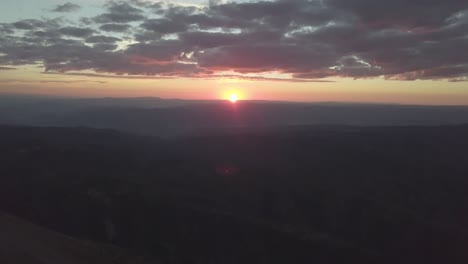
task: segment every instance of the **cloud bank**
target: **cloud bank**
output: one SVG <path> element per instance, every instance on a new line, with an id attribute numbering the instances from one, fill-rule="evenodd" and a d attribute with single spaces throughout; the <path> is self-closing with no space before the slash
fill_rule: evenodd
<path id="1" fill-rule="evenodd" d="M 468 1 L 460 0 L 393 1 L 381 0 L 283 0 L 240 3 L 221 1 L 208 1 L 205 7 L 136 0 L 128 1 L 112 1 L 103 6 L 102 13 L 93 17 L 83 17 L 78 21 L 71 21 L 63 18 L 49 19 L 28 19 L 0 25 L 0 65 L 7 67 L 29 64 L 42 65 L 47 72 L 69 72 L 92 71 L 98 74 L 139 75 L 162 77 L 204 77 L 231 72 L 242 74 L 258 74 L 276 72 L 291 76 L 291 80 L 319 79 L 329 77 L 369 78 L 382 77 L 397 80 L 444 79 L 452 81 L 467 80 L 468 74 Z M 54 8 L 55 12 L 73 12 L 81 9 L 77 4 L 67 3 Z"/>
<path id="2" fill-rule="evenodd" d="M 61 5 L 57 5 L 56 7 L 52 9 L 52 12 L 62 12 L 64 13 L 69 12 L 73 12 L 77 11 L 81 9 L 81 6 L 68 2 Z"/>

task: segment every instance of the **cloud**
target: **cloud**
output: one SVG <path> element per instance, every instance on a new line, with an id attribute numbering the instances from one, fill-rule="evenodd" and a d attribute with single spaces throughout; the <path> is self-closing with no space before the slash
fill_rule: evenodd
<path id="1" fill-rule="evenodd" d="M 111 44 L 116 42 L 121 41 L 121 39 L 114 37 L 104 36 L 101 35 L 97 36 L 92 36 L 85 39 L 85 42 L 90 43 L 104 43 Z"/>
<path id="2" fill-rule="evenodd" d="M 105 43 L 97 43 L 93 45 L 94 48 L 101 51 L 112 51 L 117 49 L 118 47 L 118 45 Z"/>
<path id="3" fill-rule="evenodd" d="M 227 71 L 236 72 L 247 78 L 257 74 L 274 71 L 292 76 L 291 81 L 306 81 L 329 77 L 370 78 L 381 77 L 397 80 L 435 79 L 464 80 L 468 77 L 468 53 L 464 51 L 468 46 L 468 2 L 457 0 L 396 1 L 373 0 L 288 0 L 239 2 L 223 1 L 209 1 L 208 6 L 203 7 L 139 0 L 125 1 L 109 1 L 100 15 L 75 21 L 64 20 L 59 21 L 27 19 L 8 24 L 0 24 L 0 59 L 0 65 L 42 64 L 47 72 L 93 71 L 97 74 L 113 74 L 121 76 L 138 75 L 161 77 L 170 77 L 174 76 L 204 78 Z"/>
<path id="4" fill-rule="evenodd" d="M 128 3 L 124 2 L 109 2 L 107 5 L 108 12 L 97 16 L 92 19 L 98 23 L 125 23 L 142 20 L 144 19 L 143 12 L 141 9 L 135 7 Z"/>
<path id="5" fill-rule="evenodd" d="M 213 7 L 224 3 L 224 1 L 222 0 L 209 0 L 208 3 L 209 3 L 209 7 Z"/>
<path id="6" fill-rule="evenodd" d="M 224 74 L 220 75 L 204 74 L 196 74 L 198 75 L 187 76 L 194 79 L 224 80 L 227 79 L 240 79 L 248 81 L 265 81 L 296 82 L 305 83 L 309 82 L 324 83 L 332 83 L 335 81 L 325 80 L 299 79 L 277 78 L 270 77 L 252 76 L 234 75 Z M 124 79 L 173 79 L 178 77 L 176 76 L 145 76 L 137 75 L 139 76 L 131 75 L 110 75 L 106 74 L 86 73 L 69 72 L 67 73 L 45 72 L 42 74 L 53 75 L 61 75 L 76 76 L 95 77 L 99 78 Z"/>
<path id="7" fill-rule="evenodd" d="M 85 80 L 52 80 L 42 80 L 39 82 L 44 83 L 68 83 L 66 84 L 73 83 L 106 83 L 105 81 L 101 81 Z"/>
<path id="8" fill-rule="evenodd" d="M 123 32 L 127 31 L 131 27 L 130 25 L 122 24 L 104 24 L 99 27 L 100 30 L 108 32 Z"/>
<path id="9" fill-rule="evenodd" d="M 166 19 L 150 19 L 152 20 L 148 20 L 141 24 L 142 27 L 147 30 L 156 32 L 164 34 L 168 34 L 172 33 L 183 32 L 187 31 L 188 27 L 189 26 L 181 21 L 177 21 Z"/>
<path id="10" fill-rule="evenodd" d="M 89 28 L 70 27 L 66 27 L 59 29 L 58 32 L 66 36 L 79 37 L 77 38 L 87 37 L 93 34 L 94 34 L 95 31 Z"/>
<path id="11" fill-rule="evenodd" d="M 12 79 L 5 79 L 1 81 L 3 82 L 1 83 L 38 83 L 36 82 L 43 83 L 62 83 L 66 84 L 77 83 L 108 83 L 104 81 L 86 80 L 42 80 L 38 81 L 34 80 Z"/>
<path id="12" fill-rule="evenodd" d="M 324 47 L 317 45 L 312 45 L 309 47 L 300 46 L 293 44 L 254 44 L 242 44 L 231 46 L 218 47 L 206 50 L 204 53 L 200 55 L 199 62 L 201 67 L 212 68 L 219 70 L 235 70 L 242 73 L 275 71 L 288 72 L 302 72 L 317 68 L 329 66 L 337 56 L 328 47 Z"/>
<path id="13" fill-rule="evenodd" d="M 455 13 L 462 10 L 468 9 L 468 2 L 461 0 L 446 0 L 442 1 L 436 0 L 414 1 L 400 0 L 387 1 L 379 0 L 375 1 L 371 0 L 327 0 L 331 7 L 342 9 L 353 15 L 363 23 L 368 26 L 382 28 L 395 26 L 407 28 L 435 28 L 441 25 L 449 17 Z"/>
<path id="14" fill-rule="evenodd" d="M 0 66 L 0 71 L 17 70 L 15 69 L 17 68 L 9 67 Z"/>
<path id="15" fill-rule="evenodd" d="M 0 23 L 0 36 L 9 34 L 13 34 L 15 31 L 14 32 L 14 27 L 10 24 L 4 23 Z"/>
<path id="16" fill-rule="evenodd" d="M 26 19 L 24 20 L 18 21 L 12 24 L 13 27 L 17 29 L 26 30 L 30 30 L 43 27 L 45 26 L 45 22 L 35 19 Z"/>
<path id="17" fill-rule="evenodd" d="M 57 5 L 53 10 L 52 8 L 52 12 L 64 12 L 62 13 L 71 12 L 75 12 L 81 9 L 81 6 L 68 2 L 61 5 Z"/>
<path id="18" fill-rule="evenodd" d="M 41 74 L 52 75 L 62 75 L 73 76 L 94 77 L 100 78 L 119 79 L 174 79 L 178 77 L 176 76 L 152 76 L 132 75 L 113 75 L 101 73 L 93 73 L 73 72 L 60 73 L 56 72 L 44 72 Z"/>

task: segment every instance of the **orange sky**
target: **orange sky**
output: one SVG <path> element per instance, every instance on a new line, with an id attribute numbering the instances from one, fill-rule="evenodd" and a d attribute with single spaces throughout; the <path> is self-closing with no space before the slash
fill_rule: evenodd
<path id="1" fill-rule="evenodd" d="M 328 82 L 257 81 L 228 78 L 210 79 L 189 79 L 185 78 L 169 79 L 135 78 L 116 78 L 77 76 L 56 74 L 43 74 L 42 69 L 35 67 L 22 67 L 17 70 L 0 71 L 0 93 L 12 93 L 54 95 L 80 97 L 129 97 L 152 96 L 166 98 L 199 99 L 227 99 L 231 93 L 237 94 L 239 99 L 256 100 L 308 101 L 313 102 L 325 101 L 344 102 L 358 102 L 449 105 L 468 105 L 468 92 L 466 82 L 426 81 L 393 81 L 381 79 L 366 79 L 356 80 L 344 78 L 326 79 Z"/>

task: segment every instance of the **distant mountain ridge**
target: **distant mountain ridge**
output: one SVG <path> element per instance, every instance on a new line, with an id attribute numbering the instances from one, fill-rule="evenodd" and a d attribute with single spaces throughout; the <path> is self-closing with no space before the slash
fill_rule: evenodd
<path id="1" fill-rule="evenodd" d="M 149 97 L 137 98 L 104 98 L 84 99 L 0 96 L 0 124 L 44 126 L 75 127 L 79 126 L 114 129 L 133 133 L 163 137 L 186 136 L 204 134 L 219 131 L 225 132 L 229 131 L 285 128 L 298 126 L 317 125 L 385 126 L 430 125 L 451 125 L 468 123 L 468 106 L 429 106 L 361 104 L 343 103 L 305 103 L 283 102 L 253 101 L 240 101 L 234 104 L 225 101 L 165 99 Z"/>

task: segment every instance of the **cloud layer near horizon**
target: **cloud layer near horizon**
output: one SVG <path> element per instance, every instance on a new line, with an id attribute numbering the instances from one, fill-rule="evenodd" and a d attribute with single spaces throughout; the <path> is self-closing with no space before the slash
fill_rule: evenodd
<path id="1" fill-rule="evenodd" d="M 0 24 L 0 66 L 5 69 L 20 65 L 39 64 L 48 72 L 92 72 L 102 74 L 131 75 L 146 75 L 158 77 L 208 77 L 227 72 L 252 75 L 270 72 L 289 74 L 293 80 L 333 77 L 370 78 L 381 76 L 390 79 L 406 80 L 429 79 L 445 79 L 453 81 L 468 79 L 468 1 L 462 0 L 389 1 L 385 0 L 284 0 L 238 3 L 226 3 L 222 1 L 210 1 L 206 7 L 178 5 L 156 2 L 135 0 L 108 2 L 99 15 L 74 21 L 61 17 L 53 19 L 29 19 Z M 78 12 L 81 7 L 71 2 L 51 8 L 52 12 Z"/>

